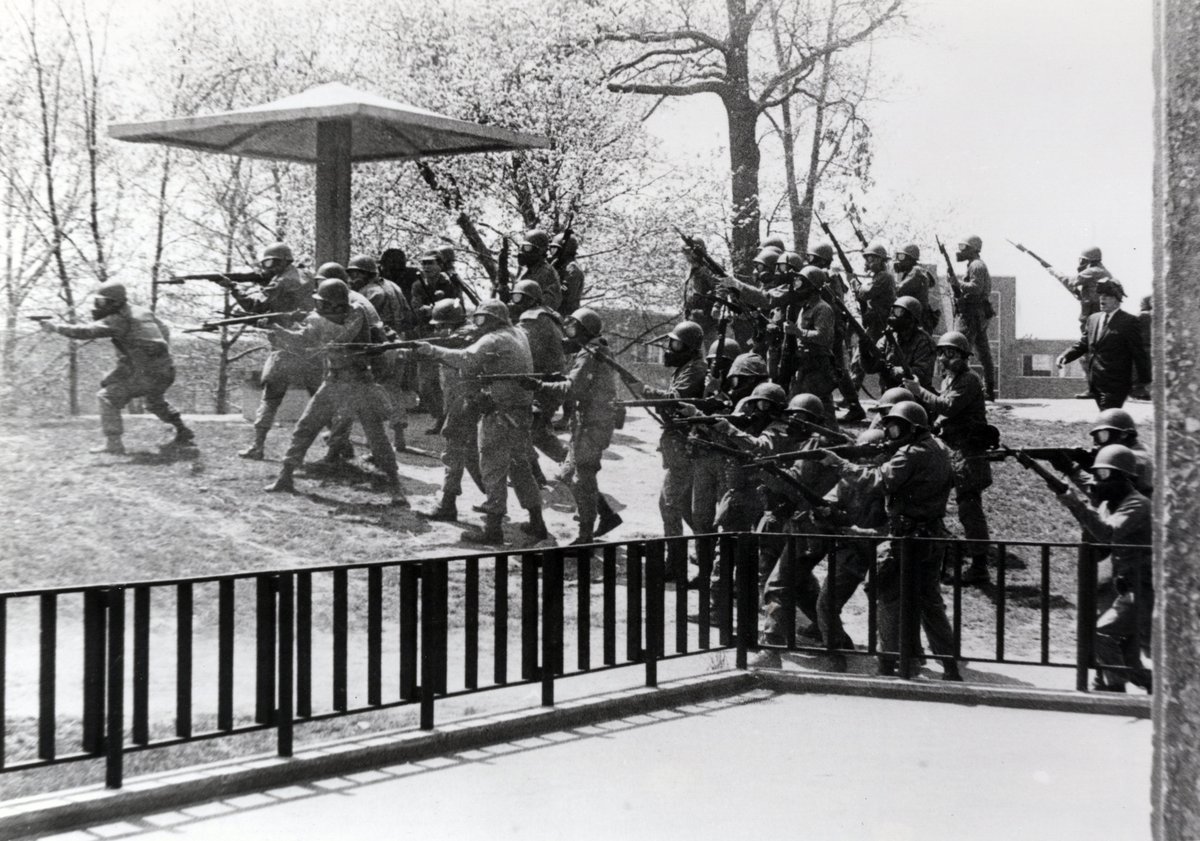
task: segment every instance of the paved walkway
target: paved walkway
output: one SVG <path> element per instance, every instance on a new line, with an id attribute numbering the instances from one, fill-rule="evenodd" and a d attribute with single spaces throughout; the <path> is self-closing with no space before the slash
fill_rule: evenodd
<path id="1" fill-rule="evenodd" d="M 428 760 L 254 794 L 53 837 L 75 841 L 120 837 L 144 839 L 362 839 L 408 837 L 426 839 L 717 839 L 789 837 L 812 839 L 922 839 L 1123 839 L 1149 839 L 1150 722 L 1113 717 L 836 696 L 777 694 L 765 691 L 623 719 Z"/>

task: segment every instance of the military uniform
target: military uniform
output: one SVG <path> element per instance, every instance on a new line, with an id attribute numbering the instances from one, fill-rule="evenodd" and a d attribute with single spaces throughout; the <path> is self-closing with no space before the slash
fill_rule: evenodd
<path id="1" fill-rule="evenodd" d="M 576 410 L 571 419 L 569 448 L 561 473 L 568 481 L 574 499 L 580 524 L 579 542 L 589 542 L 593 539 L 600 502 L 597 475 L 602 465 L 602 455 L 611 442 L 619 411 L 616 405 L 618 386 L 617 373 L 611 366 L 596 359 L 594 355 L 610 356 L 609 351 L 602 339 L 596 338 L 588 342 L 589 351 L 581 350 L 576 355 L 564 382 L 543 382 L 538 393 L 550 395 L 554 400 L 575 400 Z"/>
<path id="2" fill-rule="evenodd" d="M 256 446 L 260 446 L 274 423 L 277 412 L 290 387 L 303 387 L 312 396 L 322 384 L 323 372 L 321 353 L 313 348 L 277 347 L 272 339 L 272 346 L 261 373 L 262 395 L 255 414 Z M 265 285 L 250 293 L 244 293 L 234 285 L 228 290 L 243 310 L 249 313 L 308 311 L 312 309 L 313 283 L 302 275 L 295 266 L 289 266 Z M 302 316 L 277 316 L 270 321 L 276 326 L 290 327 L 300 323 Z"/>
<path id="3" fill-rule="evenodd" d="M 1102 281 L 1111 279 L 1112 275 L 1101 263 L 1089 266 L 1072 276 L 1052 268 L 1047 270 L 1080 302 L 1079 320 L 1081 331 L 1091 315 L 1100 311 L 1098 285 Z"/>
<path id="4" fill-rule="evenodd" d="M 416 315 L 398 285 L 387 279 L 376 277 L 361 287 L 360 293 L 364 295 L 379 315 L 385 330 L 389 332 L 388 339 L 406 337 L 417 325 Z M 398 448 L 404 444 L 407 419 L 404 394 L 407 377 L 407 365 L 398 351 L 387 351 L 376 361 L 376 376 L 388 396 L 392 409 L 392 425 Z"/>
<path id="5" fill-rule="evenodd" d="M 534 266 L 523 266 L 513 284 L 528 280 L 536 282 L 542 290 L 542 305 L 550 310 L 558 311 L 562 303 L 563 293 L 561 281 L 555 268 L 546 259 L 542 259 Z"/>
<path id="6" fill-rule="evenodd" d="M 462 479 L 464 470 L 473 477 L 479 486 L 483 487 L 478 444 L 478 427 L 480 419 L 480 404 L 478 388 L 465 379 L 455 367 L 439 365 L 445 414 L 441 433 L 444 438 L 444 447 L 441 457 L 444 467 L 441 504 L 443 509 L 451 509 L 462 492 Z"/>
<path id="7" fill-rule="evenodd" d="M 969 344 L 975 349 L 979 363 L 983 370 L 987 395 L 995 394 L 996 378 L 987 331 L 987 327 L 993 312 L 990 300 L 991 290 L 990 275 L 985 262 L 977 257 L 969 261 L 963 277 L 959 284 L 958 310 L 955 321 L 955 329 L 966 336 Z"/>
<path id="8" fill-rule="evenodd" d="M 102 432 L 112 443 L 123 435 L 122 409 L 133 398 L 144 398 L 147 409 L 161 420 L 176 427 L 181 437 L 191 437 L 178 412 L 165 398 L 165 393 L 174 382 L 176 372 L 169 346 L 169 328 L 148 309 L 126 303 L 117 310 L 99 320 L 86 324 L 54 324 L 55 333 L 74 339 L 84 340 L 110 338 L 116 352 L 117 367 L 103 377 L 97 396 Z"/>
<path id="9" fill-rule="evenodd" d="M 919 265 L 913 265 L 907 272 L 897 275 L 896 298 L 907 296 L 913 297 L 921 304 L 922 318 L 922 327 L 928 331 L 933 331 L 938 323 L 940 314 L 937 307 L 930 306 L 930 294 L 936 283 L 927 271 Z"/>
<path id="10" fill-rule="evenodd" d="M 416 338 L 422 338 L 431 334 L 433 329 L 429 323 L 433 305 L 441 300 L 456 299 L 462 305 L 463 297 L 461 287 L 456 287 L 447 275 L 439 271 L 432 280 L 423 274 L 411 287 L 411 305 L 418 322 L 414 332 Z M 422 409 L 435 418 L 443 416 L 442 395 L 440 389 L 440 375 L 437 364 L 430 362 L 419 362 L 417 366 L 417 387 Z"/>
<path id="11" fill-rule="evenodd" d="M 563 292 L 562 301 L 557 311 L 565 317 L 580 308 L 585 282 L 585 275 L 578 262 L 571 260 L 560 270 L 561 283 Z"/>
<path id="12" fill-rule="evenodd" d="M 535 371 L 541 373 L 556 373 L 563 370 L 565 363 L 563 348 L 563 333 L 557 313 L 545 306 L 536 306 L 522 312 L 518 317 L 518 326 L 524 333 L 528 342 Z M 533 404 L 533 421 L 530 432 L 532 446 L 548 455 L 555 463 L 562 463 L 567 456 L 567 448 L 555 435 L 551 420 L 562 400 L 553 390 L 543 390 L 536 395 Z M 531 463 L 535 463 L 536 454 L 531 452 Z"/>
<path id="13" fill-rule="evenodd" d="M 715 304 L 708 296 L 717 295 L 719 279 L 706 265 L 691 266 L 684 283 L 684 291 L 683 313 L 685 318 L 698 324 L 703 328 L 705 344 L 709 343 L 717 336 L 717 320 L 713 315 Z"/>
<path id="14" fill-rule="evenodd" d="M 831 306 L 814 293 L 807 300 L 798 314 L 795 323 L 797 330 L 797 370 L 788 389 L 789 396 L 802 393 L 810 393 L 820 398 L 825 406 L 824 424 L 832 428 L 838 427 L 833 407 L 832 392 L 836 385 L 836 367 L 834 352 L 837 317 Z"/>
<path id="15" fill-rule="evenodd" d="M 895 279 L 892 273 L 885 269 L 876 273 L 868 284 L 861 286 L 856 294 L 862 316 L 862 325 L 873 341 L 877 341 L 882 337 L 893 305 L 897 297 Z M 854 357 L 851 366 L 852 375 L 856 384 L 861 384 L 865 373 L 862 360 L 862 353 L 856 342 Z"/>
<path id="16" fill-rule="evenodd" d="M 693 463 L 687 447 L 687 431 L 682 424 L 672 423 L 674 416 L 668 409 L 661 412 L 666 422 L 659 443 L 664 469 L 663 483 L 659 498 L 659 506 L 666 537 L 682 535 L 684 521 L 694 528 L 693 507 Z M 704 360 L 697 355 L 675 369 L 669 387 L 664 390 L 645 386 L 642 393 L 646 399 L 698 398 L 703 396 L 707 370 Z"/>
<path id="17" fill-rule="evenodd" d="M 936 350 L 933 340 L 925 330 L 915 326 L 906 331 L 895 331 L 899 342 L 899 352 L 886 335 L 875 344 L 884 365 L 870 373 L 878 373 L 881 391 L 902 385 L 902 377 L 896 374 L 896 369 L 902 368 L 902 361 L 907 363 L 910 370 L 923 387 L 931 389 L 936 362 Z"/>

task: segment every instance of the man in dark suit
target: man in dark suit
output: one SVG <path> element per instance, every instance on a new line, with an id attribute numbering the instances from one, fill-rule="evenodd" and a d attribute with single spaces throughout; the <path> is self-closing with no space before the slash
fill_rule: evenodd
<path id="1" fill-rule="evenodd" d="M 1089 388 L 1100 409 L 1120 408 L 1135 388 L 1143 389 L 1151 380 L 1150 359 L 1145 347 L 1138 317 L 1119 309 L 1125 291 L 1116 279 L 1108 279 L 1096 284 L 1101 310 L 1089 316 L 1079 341 L 1058 357 L 1057 364 L 1060 368 L 1071 361 L 1086 355 Z"/>

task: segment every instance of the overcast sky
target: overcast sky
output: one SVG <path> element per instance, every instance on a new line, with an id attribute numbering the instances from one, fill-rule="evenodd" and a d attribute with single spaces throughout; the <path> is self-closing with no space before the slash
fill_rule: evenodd
<path id="1" fill-rule="evenodd" d="M 1058 338 L 1072 335 L 1077 303 L 1031 259 L 1005 243 L 1005 237 L 1024 243 L 1063 270 L 1073 270 L 1080 249 L 1093 244 L 1103 248 L 1106 264 L 1128 289 L 1126 308 L 1136 312 L 1139 298 L 1151 290 L 1151 183 L 1153 156 L 1152 20 L 1150 3 L 1127 0 L 920 0 L 912 6 L 911 29 L 876 46 L 877 63 L 887 76 L 886 101 L 871 106 L 869 117 L 875 137 L 875 202 L 886 205 L 897 195 L 933 219 L 945 218 L 947 207 L 958 211 L 945 238 L 977 233 L 984 239 L 984 257 L 994 274 L 1018 277 L 1018 335 Z M 723 119 L 712 97 L 695 97 L 662 113 L 654 127 L 665 139 L 691 152 L 724 146 Z M 933 243 L 919 243 L 933 254 Z"/>

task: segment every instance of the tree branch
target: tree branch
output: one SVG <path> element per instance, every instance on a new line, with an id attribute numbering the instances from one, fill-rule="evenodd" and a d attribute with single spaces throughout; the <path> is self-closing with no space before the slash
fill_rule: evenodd
<path id="1" fill-rule="evenodd" d="M 712 93 L 723 96 L 728 89 L 728 84 L 722 81 L 708 81 L 685 84 L 620 83 L 609 82 L 607 86 L 608 90 L 615 93 L 627 93 L 669 96 L 686 96 L 707 93 Z"/>
<path id="2" fill-rule="evenodd" d="M 622 32 L 615 32 L 605 33 L 599 36 L 598 41 L 606 42 L 651 44 L 656 43 L 668 43 L 681 40 L 691 40 L 724 53 L 728 49 L 725 42 L 699 30 L 684 28 L 670 31 L 640 33 Z"/>

